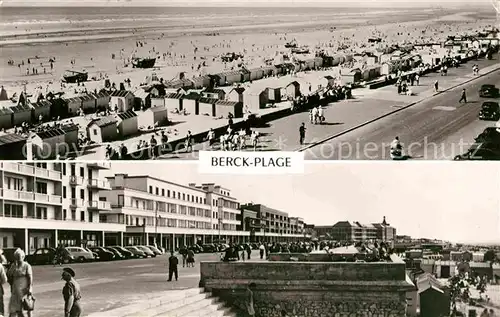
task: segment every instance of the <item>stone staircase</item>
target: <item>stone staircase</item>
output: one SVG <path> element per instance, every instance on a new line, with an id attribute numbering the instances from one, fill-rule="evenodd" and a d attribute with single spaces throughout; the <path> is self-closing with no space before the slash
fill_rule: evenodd
<path id="1" fill-rule="evenodd" d="M 194 289 L 178 290 L 167 292 L 160 297 L 154 297 L 143 302 L 119 308 L 113 310 L 96 313 L 87 317 L 221 317 L 225 316 L 230 317 L 237 317 L 238 315 L 232 308 L 227 306 L 217 298 L 213 297 L 211 293 L 206 292 L 201 288 L 192 288 Z"/>

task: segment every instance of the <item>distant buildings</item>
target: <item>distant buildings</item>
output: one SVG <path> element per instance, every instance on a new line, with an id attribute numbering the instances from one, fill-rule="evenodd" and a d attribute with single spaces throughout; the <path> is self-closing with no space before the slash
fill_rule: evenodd
<path id="1" fill-rule="evenodd" d="M 363 224 L 359 222 L 341 221 L 332 226 L 315 226 L 315 230 L 320 238 L 324 238 L 336 241 L 347 241 L 358 242 L 370 240 L 393 241 L 396 237 L 396 229 L 386 222 L 385 216 L 381 223 Z"/>

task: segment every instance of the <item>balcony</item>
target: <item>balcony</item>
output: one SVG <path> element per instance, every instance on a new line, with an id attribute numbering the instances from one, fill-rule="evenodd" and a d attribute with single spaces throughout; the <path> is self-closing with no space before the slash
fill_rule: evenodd
<path id="1" fill-rule="evenodd" d="M 84 179 L 85 178 L 73 175 L 69 177 L 71 178 L 70 179 L 69 182 L 71 186 L 80 186 L 84 184 Z"/>
<path id="2" fill-rule="evenodd" d="M 91 168 L 99 170 L 101 169 L 105 170 L 103 169 L 109 170 L 111 167 L 111 163 L 107 162 L 95 162 L 91 163 L 87 163 L 88 167 Z"/>
<path id="3" fill-rule="evenodd" d="M 89 179 L 88 186 L 94 189 L 109 190 L 111 190 L 111 186 L 110 186 L 109 182 L 101 180 L 95 179 Z"/>
<path id="4" fill-rule="evenodd" d="M 4 162 L 0 163 L 0 167 L 7 172 L 22 174 L 42 178 L 54 180 L 62 180 L 62 176 L 61 172 L 36 167 L 19 163 L 11 162 Z"/>
<path id="5" fill-rule="evenodd" d="M 21 228 L 51 230 L 72 230 L 103 231 L 117 232 L 121 231 L 125 231 L 126 226 L 122 223 L 110 222 L 86 222 L 71 220 L 63 220 L 59 218 L 49 217 L 46 219 L 42 219 L 24 216 L 25 217 L 4 217 L 0 215 L 0 223 L 2 224 L 2 228 L 9 228 L 16 229 Z"/>
<path id="6" fill-rule="evenodd" d="M 71 199 L 70 206 L 70 208 L 81 208 L 85 207 L 85 201 L 82 199 Z"/>
<path id="7" fill-rule="evenodd" d="M 5 200 L 13 200 L 25 202 L 29 202 L 45 204 L 58 205 L 62 204 L 62 196 L 51 195 L 39 193 L 24 191 L 20 191 L 5 189 L 2 190 L 2 195 Z"/>
<path id="8" fill-rule="evenodd" d="M 106 201 L 89 201 L 88 203 L 88 207 L 89 209 L 100 210 L 111 210 L 111 203 Z"/>

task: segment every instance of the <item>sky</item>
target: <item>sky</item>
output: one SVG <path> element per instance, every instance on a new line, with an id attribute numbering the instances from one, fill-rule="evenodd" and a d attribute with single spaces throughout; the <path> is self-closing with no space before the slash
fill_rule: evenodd
<path id="1" fill-rule="evenodd" d="M 112 173 L 123 173 L 131 175 L 148 175 L 185 185 L 189 183 L 216 183 L 230 190 L 232 195 L 242 203 L 253 202 L 286 212 L 290 215 L 304 218 L 305 222 L 317 225 L 332 225 L 339 221 L 347 220 L 368 223 L 381 222 L 384 215 L 390 224 L 396 227 L 397 233 L 419 238 L 439 239 L 456 242 L 485 243 L 500 243 L 500 168 L 490 164 L 462 164 L 439 163 L 405 164 L 391 164 L 380 163 L 362 164 L 308 163 L 305 168 L 305 173 L 300 175 L 212 175 L 198 173 L 198 165 L 191 163 L 140 162 L 136 163 L 113 163 Z"/>
<path id="2" fill-rule="evenodd" d="M 307 6 L 373 6 L 375 7 L 380 6 L 391 7 L 398 6 L 402 7 L 415 6 L 449 6 L 453 4 L 469 5 L 471 2 L 467 0 L 441 0 L 437 3 L 436 1 L 428 0 L 411 1 L 405 0 L 358 0 L 354 2 L 348 2 L 344 0 L 231 0 L 233 1 L 225 0 L 150 0 L 146 1 L 142 0 L 87 0 L 83 2 L 75 0 L 3 0 L 3 6 L 87 6 L 113 5 L 156 6 L 216 6 L 220 5 L 229 6 Z M 473 5 L 482 4 L 489 4 L 491 0 L 475 0 Z"/>

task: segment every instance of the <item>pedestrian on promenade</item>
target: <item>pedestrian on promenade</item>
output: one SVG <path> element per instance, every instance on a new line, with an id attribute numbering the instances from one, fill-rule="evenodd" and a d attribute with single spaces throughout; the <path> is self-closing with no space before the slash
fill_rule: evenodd
<path id="1" fill-rule="evenodd" d="M 260 259 L 263 259 L 264 258 L 265 248 L 263 244 L 260 244 L 259 249 L 260 255 Z"/>
<path id="2" fill-rule="evenodd" d="M 251 254 L 252 250 L 249 244 L 246 245 L 247 259 L 250 260 L 251 258 Z"/>
<path id="3" fill-rule="evenodd" d="M 303 124 L 299 127 L 299 135 L 300 137 L 299 141 L 302 146 L 304 143 L 306 130 L 305 125 L 305 123 L 301 123 Z"/>
<path id="4" fill-rule="evenodd" d="M 186 266 L 188 251 L 186 246 L 183 246 L 179 251 L 179 252 L 182 256 L 182 262 L 184 268 Z"/>
<path id="5" fill-rule="evenodd" d="M 81 293 L 80 285 L 76 282 L 75 277 L 75 273 L 73 269 L 69 268 L 64 268 L 62 274 L 62 279 L 66 281 L 66 283 L 62 291 L 63 296 L 65 304 L 64 307 L 64 317 L 80 317 L 82 313 L 82 310 L 80 305 Z"/>
<path id="6" fill-rule="evenodd" d="M 466 92 L 465 88 L 464 90 L 463 88 L 461 95 L 461 99 L 460 97 L 459 103 L 461 103 L 463 101 L 465 103 L 467 103 Z"/>
<path id="7" fill-rule="evenodd" d="M 245 300 L 246 312 L 248 317 L 252 317 L 255 316 L 254 301 L 254 295 L 253 291 L 254 291 L 256 287 L 256 283 L 250 283 L 247 287 L 247 288 L 245 292 Z"/>
<path id="8" fill-rule="evenodd" d="M 4 291 L 3 286 L 6 282 L 7 284 L 7 278 L 5 270 L 3 265 L 3 261 L 0 261 L 0 316 L 4 316 L 5 314 L 4 301 Z M 0 250 L 0 258 L 4 257 L 3 256 L 3 250 Z"/>
<path id="9" fill-rule="evenodd" d="M 186 152 L 187 153 L 192 151 L 192 136 L 191 131 L 188 131 L 185 142 L 185 146 Z"/>
<path id="10" fill-rule="evenodd" d="M 23 308 L 23 298 L 32 293 L 33 279 L 33 273 L 31 265 L 24 261 L 25 257 L 24 251 L 18 248 L 14 253 L 14 262 L 10 267 L 7 273 L 7 280 L 11 287 L 11 295 L 9 305 L 9 311 L 10 317 L 24 317 Z M 31 317 L 31 311 L 27 312 L 28 317 Z"/>
<path id="11" fill-rule="evenodd" d="M 415 76 L 415 81 L 417 87 L 419 85 L 419 81 L 420 77 L 417 73 Z"/>
<path id="12" fill-rule="evenodd" d="M 175 280 L 178 281 L 178 262 L 179 264 L 178 258 L 174 255 L 174 251 L 172 249 L 171 254 L 171 255 L 168 260 L 169 262 L 169 274 L 168 281 L 172 281 L 172 278 L 174 274 L 175 276 Z"/>
<path id="13" fill-rule="evenodd" d="M 187 258 L 186 263 L 187 261 L 187 267 L 194 267 L 195 260 L 194 256 L 194 251 L 191 249 L 189 249 L 187 254 Z"/>
<path id="14" fill-rule="evenodd" d="M 438 80 L 437 79 L 434 83 L 434 88 L 435 92 L 438 92 L 439 86 Z"/>
<path id="15" fill-rule="evenodd" d="M 215 142 L 215 133 L 211 127 L 208 133 L 207 138 L 209 142 L 209 146 L 212 148 Z"/>

